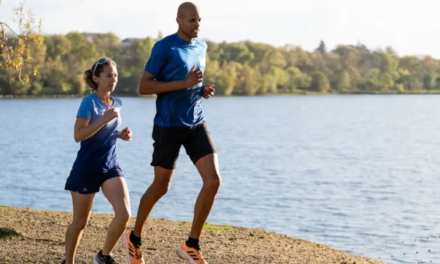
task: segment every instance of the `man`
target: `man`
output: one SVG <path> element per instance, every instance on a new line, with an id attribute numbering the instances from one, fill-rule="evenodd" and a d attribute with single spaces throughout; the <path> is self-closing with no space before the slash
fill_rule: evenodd
<path id="1" fill-rule="evenodd" d="M 139 88 L 139 94 L 157 94 L 156 105 L 157 112 L 154 121 L 154 126 L 152 136 L 154 140 L 154 150 L 151 165 L 154 166 L 155 177 L 153 182 L 141 199 L 134 230 L 123 235 L 123 242 L 127 252 L 127 261 L 131 264 L 145 263 L 141 251 L 141 238 L 143 227 L 155 204 L 168 191 L 170 182 L 173 175 L 180 148 L 182 144 L 203 179 L 203 186 L 196 201 L 192 226 L 188 240 L 184 241 L 178 250 L 178 255 L 194 264 L 207 264 L 200 252 L 199 239 L 203 226 L 207 219 L 212 207 L 221 182 L 216 151 L 202 114 L 201 103 L 202 97 L 209 99 L 214 93 L 214 84 L 202 85 L 207 46 L 205 42 L 198 38 L 199 29 L 201 20 L 197 6 L 189 2 L 185 2 L 179 6 L 176 20 L 178 24 L 178 32 L 159 41 L 154 45 L 150 58 L 146 65 Z"/>

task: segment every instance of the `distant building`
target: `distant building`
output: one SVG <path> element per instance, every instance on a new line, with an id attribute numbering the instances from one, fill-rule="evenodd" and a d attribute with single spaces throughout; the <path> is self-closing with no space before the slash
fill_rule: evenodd
<path id="1" fill-rule="evenodd" d="M 126 38 L 121 41 L 122 47 L 127 47 L 131 45 L 135 42 L 139 40 L 141 40 L 141 38 Z M 82 34 L 84 35 L 88 43 L 93 43 L 93 37 L 96 35 L 102 34 L 100 33 L 95 33 L 83 32 Z"/>
<path id="2" fill-rule="evenodd" d="M 131 45 L 135 42 L 142 39 L 138 38 L 125 38 L 127 39 L 123 39 L 122 42 L 122 47 L 126 47 Z"/>

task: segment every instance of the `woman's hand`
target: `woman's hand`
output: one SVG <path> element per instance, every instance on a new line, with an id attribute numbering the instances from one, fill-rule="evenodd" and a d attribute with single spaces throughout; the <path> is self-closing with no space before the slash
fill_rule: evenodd
<path id="1" fill-rule="evenodd" d="M 128 128 L 130 127 L 125 127 L 127 128 L 122 129 L 124 130 L 118 131 L 117 137 L 120 138 L 125 141 L 130 141 L 132 138 L 132 133 L 130 129 Z"/>
<path id="2" fill-rule="evenodd" d="M 113 108 L 107 107 L 103 116 L 103 122 L 106 123 L 110 122 L 110 121 L 119 116 L 119 112 L 115 109 Z"/>

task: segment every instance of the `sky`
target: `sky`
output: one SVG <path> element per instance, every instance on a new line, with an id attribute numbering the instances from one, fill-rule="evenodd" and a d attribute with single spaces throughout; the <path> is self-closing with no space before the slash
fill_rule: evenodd
<path id="1" fill-rule="evenodd" d="M 298 46 L 306 50 L 311 51 L 317 48 L 322 39 L 325 43 L 328 51 L 340 44 L 354 45 L 362 43 L 372 50 L 383 49 L 391 45 L 400 56 L 409 55 L 430 55 L 440 60 L 439 34 L 440 26 L 440 17 L 438 13 L 440 6 L 440 0 L 288 0 L 198 0 L 194 1 L 200 8 L 202 20 L 200 37 L 215 42 L 237 42 L 247 40 L 266 43 L 279 47 L 287 44 Z M 160 31 L 165 36 L 176 32 L 177 26 L 175 20 L 177 8 L 183 1 L 171 0 L 154 1 L 142 0 L 25 0 L 25 7 L 32 10 L 36 17 L 43 20 L 42 34 L 64 34 L 71 31 L 99 33 L 113 32 L 122 39 L 127 37 L 140 38 L 148 36 L 157 37 Z M 0 9 L 0 21 L 10 23 L 14 15 L 12 10 L 23 0 L 1 0 Z"/>

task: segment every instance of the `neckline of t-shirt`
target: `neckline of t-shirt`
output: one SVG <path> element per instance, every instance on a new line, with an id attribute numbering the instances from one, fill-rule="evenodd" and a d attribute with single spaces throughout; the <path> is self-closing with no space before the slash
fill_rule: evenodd
<path id="1" fill-rule="evenodd" d="M 175 35 L 175 37 L 181 44 L 186 45 L 194 45 L 196 41 L 196 38 L 193 38 L 192 41 L 188 41 L 181 38 L 178 34 L 178 33 L 173 34 Z"/>
<path id="2" fill-rule="evenodd" d="M 112 105 L 110 106 L 106 105 L 96 94 L 97 93 L 93 93 L 93 94 L 95 97 L 99 102 L 99 103 L 107 108 L 108 107 L 114 106 L 116 101 L 113 96 L 110 96 L 110 97 L 113 101 Z"/>

